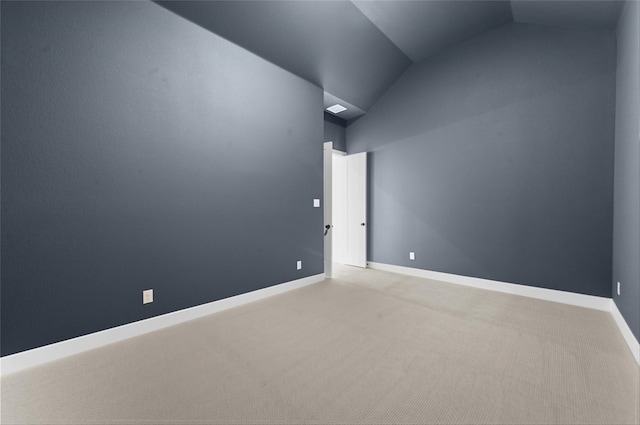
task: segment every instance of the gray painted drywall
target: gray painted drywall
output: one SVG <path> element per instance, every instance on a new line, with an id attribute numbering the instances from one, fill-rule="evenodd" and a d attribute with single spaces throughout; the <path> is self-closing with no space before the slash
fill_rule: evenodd
<path id="1" fill-rule="evenodd" d="M 618 42 L 615 153 L 614 224 L 613 255 L 613 276 L 612 289 L 614 301 L 637 339 L 640 340 L 640 27 L 640 2 L 631 1 L 626 4 L 621 15 L 617 35 Z M 621 295 L 617 296 L 617 282 L 621 282 Z"/>
<path id="2" fill-rule="evenodd" d="M 339 119 L 345 122 L 358 117 L 366 113 L 367 112 L 347 102 L 343 99 L 337 97 L 325 91 L 324 94 L 324 100 L 325 114 Z M 326 109 L 337 104 L 338 104 L 348 109 L 335 114 L 326 111 Z"/>
<path id="3" fill-rule="evenodd" d="M 615 31 L 624 0 L 553 0 L 549 1 L 529 0 L 511 0 L 511 6 L 514 22 L 551 26 L 579 29 L 602 30 Z"/>
<path id="4" fill-rule="evenodd" d="M 344 121 L 325 112 L 324 115 L 324 141 L 333 141 L 333 149 L 346 152 L 346 124 Z"/>
<path id="5" fill-rule="evenodd" d="M 333 95 L 365 111 L 376 101 L 411 63 L 410 59 L 349 1 L 197 1 L 182 1 L 157 1 L 163 6 L 175 12 L 319 86 Z"/>
<path id="6" fill-rule="evenodd" d="M 322 197 L 323 90 L 151 2 L 2 2 L 2 356 L 123 324 L 323 272 L 322 209 L 312 208 L 312 199 Z M 142 290 L 154 288 L 155 302 L 142 305 Z M 303 260 L 303 270 L 296 271 L 296 260 Z"/>
<path id="7" fill-rule="evenodd" d="M 369 257 L 372 261 L 600 296 L 611 296 L 612 208 L 615 83 L 615 34 L 561 29 L 513 23 L 484 34 L 412 66 L 368 113 L 347 127 L 348 153 L 370 151 L 369 198 Z M 409 261 L 409 251 L 416 251 L 416 261 Z"/>
<path id="8" fill-rule="evenodd" d="M 416 1 L 387 1 L 381 0 L 373 1 L 353 1 L 356 7 L 387 35 L 403 52 L 415 62 L 425 59 L 433 54 L 486 31 L 513 21 L 510 1 L 442 0 Z"/>

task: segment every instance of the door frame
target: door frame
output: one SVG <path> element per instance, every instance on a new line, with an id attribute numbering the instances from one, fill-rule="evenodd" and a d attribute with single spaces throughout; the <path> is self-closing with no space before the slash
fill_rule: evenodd
<path id="1" fill-rule="evenodd" d="M 333 271 L 333 261 L 334 257 L 333 248 L 333 234 L 332 230 L 333 222 L 333 181 L 334 177 L 333 172 L 333 156 L 336 154 L 348 159 L 349 155 L 345 152 L 334 150 L 332 141 L 328 141 L 323 144 L 323 182 L 324 208 L 323 212 L 324 220 L 324 226 L 323 230 L 326 234 L 323 239 L 324 243 L 324 272 L 326 278 L 331 278 Z M 367 174 L 366 170 L 368 154 L 365 151 L 364 156 L 364 188 L 364 213 L 365 215 L 357 224 L 360 229 L 360 221 L 362 222 L 363 229 L 365 233 L 364 254 L 364 261 L 360 264 L 352 264 L 361 267 L 367 268 L 367 236 L 368 230 L 367 215 L 368 217 L 366 194 L 367 196 Z M 327 230 L 326 226 L 330 226 Z"/>
<path id="2" fill-rule="evenodd" d="M 323 239 L 324 247 L 324 270 L 325 278 L 332 278 L 332 272 L 333 254 L 332 249 L 332 234 L 331 229 L 325 226 L 331 226 L 332 220 L 332 210 L 333 206 L 332 199 L 332 185 L 333 181 L 332 174 L 333 142 L 328 141 L 323 144 L 323 180 L 324 212 L 323 210 L 324 222 L 323 231 L 324 235 Z"/>
<path id="3" fill-rule="evenodd" d="M 339 150 L 334 149 L 332 159 L 332 233 L 332 260 L 333 264 L 346 264 L 346 258 L 345 258 L 347 243 L 347 192 L 346 187 L 347 177 L 346 173 L 347 153 Z"/>

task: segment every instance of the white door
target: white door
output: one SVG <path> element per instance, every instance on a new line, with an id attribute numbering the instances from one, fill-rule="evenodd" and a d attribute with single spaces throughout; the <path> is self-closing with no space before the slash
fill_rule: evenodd
<path id="1" fill-rule="evenodd" d="M 367 172 L 367 157 L 366 152 L 345 156 L 346 161 L 347 215 L 347 237 L 345 253 L 345 263 L 351 265 L 361 267 L 366 267 L 367 254 L 366 250 L 367 244 L 366 200 Z"/>
<path id="2" fill-rule="evenodd" d="M 333 142 L 325 142 L 323 146 L 323 155 L 324 161 L 323 165 L 324 171 L 324 239 L 324 270 L 326 278 L 332 278 L 332 264 L 333 260 L 332 251 L 332 238 L 333 232 L 331 231 L 332 219 L 332 166 L 333 146 Z"/>

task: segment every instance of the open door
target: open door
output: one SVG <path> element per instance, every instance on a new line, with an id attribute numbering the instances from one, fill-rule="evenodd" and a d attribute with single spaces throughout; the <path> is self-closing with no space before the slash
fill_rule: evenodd
<path id="1" fill-rule="evenodd" d="M 367 223 L 366 219 L 367 215 L 366 204 L 367 200 L 366 196 L 367 180 L 367 154 L 364 152 L 359 154 L 349 155 L 344 157 L 346 161 L 347 217 L 347 243 L 345 251 L 345 263 L 351 265 L 366 268 L 367 264 Z"/>

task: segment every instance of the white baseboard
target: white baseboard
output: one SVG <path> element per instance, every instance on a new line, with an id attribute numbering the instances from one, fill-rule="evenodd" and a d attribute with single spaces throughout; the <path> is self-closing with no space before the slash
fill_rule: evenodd
<path id="1" fill-rule="evenodd" d="M 637 363 L 640 365 L 640 344 L 632 332 L 627 323 L 620 312 L 614 300 L 611 300 L 611 314 L 621 333 L 633 355 Z"/>
<path id="2" fill-rule="evenodd" d="M 369 262 L 368 267 L 381 270 L 430 279 L 495 291 L 555 302 L 577 306 L 609 312 L 612 316 L 636 361 L 640 366 L 640 345 L 612 299 L 608 298 L 574 293 L 569 292 L 496 281 L 432 271 L 373 262 Z"/>
<path id="3" fill-rule="evenodd" d="M 0 376 L 2 376 L 42 364 L 147 333 L 208 315 L 309 285 L 323 281 L 325 277 L 323 273 L 265 288 L 224 299 L 124 325 L 18 353 L 0 358 Z"/>
<path id="4" fill-rule="evenodd" d="M 372 262 L 368 262 L 369 268 L 393 272 L 468 286 L 522 296 L 588 308 L 605 311 L 610 311 L 610 298 L 580 294 L 569 292 L 496 281 L 485 279 L 419 269 Z"/>
<path id="5" fill-rule="evenodd" d="M 273 286 L 198 306 L 147 319 L 30 350 L 0 358 L 0 372 L 1 376 L 113 343 L 245 304 L 309 285 L 325 280 L 324 274 L 320 274 Z M 371 268 L 496 291 L 606 311 L 610 312 L 636 361 L 640 365 L 640 345 L 612 299 L 508 283 L 399 266 L 370 262 L 367 264 Z"/>

